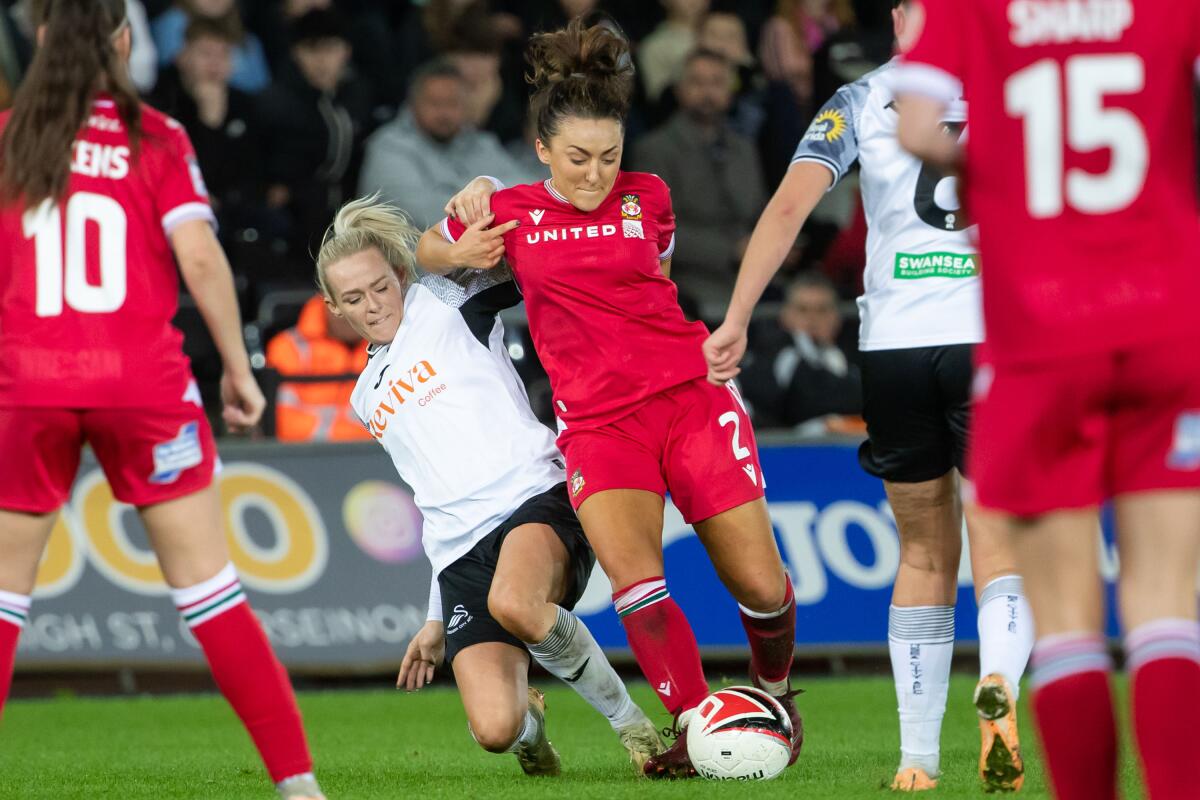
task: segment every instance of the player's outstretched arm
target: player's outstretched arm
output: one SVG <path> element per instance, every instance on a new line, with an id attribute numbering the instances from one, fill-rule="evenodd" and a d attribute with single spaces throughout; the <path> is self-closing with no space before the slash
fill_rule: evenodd
<path id="1" fill-rule="evenodd" d="M 421 236 L 416 253 L 417 262 L 424 270 L 437 274 L 444 274 L 458 268 L 490 269 L 498 265 L 504 255 L 504 234 L 519 226 L 519 220 L 512 220 L 494 228 L 487 228 L 494 221 L 494 215 L 489 214 L 473 222 L 454 242 L 449 241 L 443 233 L 441 224 L 432 226 Z"/>
<path id="2" fill-rule="evenodd" d="M 448 201 L 443 211 L 446 215 L 468 226 L 491 213 L 490 200 L 494 193 L 504 188 L 504 184 L 497 179 L 489 176 L 481 176 L 474 179 Z"/>
<path id="3" fill-rule="evenodd" d="M 897 134 L 900 145 L 917 157 L 948 174 L 958 171 L 961 165 L 962 149 L 957 135 L 948 134 L 942 121 L 945 117 L 946 107 L 942 101 L 919 94 L 904 94 L 897 103 L 899 114 Z"/>
<path id="4" fill-rule="evenodd" d="M 242 325 L 230 266 L 210 224 L 205 220 L 191 220 L 178 225 L 170 232 L 170 241 L 186 286 L 198 306 L 222 360 L 223 370 L 221 389 L 224 404 L 223 419 L 234 432 L 245 432 L 258 423 L 265 407 L 265 400 L 252 373 L 243 338 Z"/>
<path id="5" fill-rule="evenodd" d="M 702 345 L 709 368 L 708 380 L 718 385 L 726 383 L 739 373 L 738 365 L 746 349 L 746 333 L 753 310 L 765 289 L 780 267 L 793 245 L 802 226 L 832 182 L 834 176 L 826 166 L 813 161 L 799 161 L 791 166 L 757 223 L 744 254 L 730 304 L 724 322 Z"/>

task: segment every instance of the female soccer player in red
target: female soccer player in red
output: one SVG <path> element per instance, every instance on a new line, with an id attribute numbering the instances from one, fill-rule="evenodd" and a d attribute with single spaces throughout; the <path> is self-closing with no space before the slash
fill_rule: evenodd
<path id="1" fill-rule="evenodd" d="M 612 598 L 640 667 L 682 730 L 708 691 L 694 635 L 663 581 L 663 498 L 667 491 L 704 544 L 720 577 L 738 602 L 750 644 L 752 680 L 785 703 L 794 722 L 793 759 L 801 744 L 800 720 L 788 687 L 795 628 L 795 599 L 776 545 L 763 496 L 763 479 L 748 415 L 735 389 L 709 385 L 700 346 L 708 334 L 703 324 L 685 321 L 668 274 L 674 239 L 674 220 L 667 186 L 655 176 L 619 170 L 632 75 L 627 42 L 609 27 L 575 21 L 560 31 L 534 36 L 529 52 L 538 155 L 552 170 L 549 181 L 499 191 L 489 199 L 492 213 L 468 226 L 451 218 L 422 236 L 417 261 L 428 270 L 442 272 L 461 266 L 490 266 L 465 263 L 466 246 L 485 225 L 520 222 L 503 236 L 504 254 L 524 295 L 535 345 L 551 379 L 571 498 L 597 556 L 616 590 Z M 671 749 L 647 762 L 646 773 L 655 777 L 693 774 L 682 736 Z"/>
<path id="2" fill-rule="evenodd" d="M 48 0 L 34 6 L 40 46 L 10 113 L 0 117 L 0 237 L 6 257 L 0 261 L 0 704 L 8 692 L 19 633 L 28 613 L 40 557 L 77 472 L 82 445 L 91 444 L 117 499 L 137 506 L 176 604 L 205 653 L 217 684 L 247 728 L 283 798 L 321 798 L 291 685 L 248 604 L 228 555 L 214 475 L 215 447 L 177 330 L 171 326 L 179 290 L 175 259 L 223 358 L 224 420 L 235 430 L 253 426 L 265 403 L 250 371 L 228 265 L 213 232 L 214 219 L 189 140 L 177 122 L 140 104 L 126 74 L 131 41 L 123 0 Z"/>

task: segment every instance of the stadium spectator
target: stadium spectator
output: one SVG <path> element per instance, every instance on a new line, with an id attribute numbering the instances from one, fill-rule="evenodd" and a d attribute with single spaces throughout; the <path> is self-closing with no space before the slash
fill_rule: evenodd
<path id="1" fill-rule="evenodd" d="M 370 90 L 348 69 L 352 52 L 341 16 L 332 10 L 312 10 L 296 21 L 292 30 L 291 60 L 259 102 L 266 131 L 268 188 L 268 203 L 273 207 L 285 207 L 290 211 L 295 228 L 292 244 L 303 253 L 316 248 L 316 237 L 341 204 L 348 190 L 353 188 L 361 144 L 370 119 Z"/>
<path id="2" fill-rule="evenodd" d="M 510 186 L 539 178 L 522 170 L 503 148 L 496 135 L 476 129 L 467 120 L 467 87 L 459 70 L 447 60 L 439 59 L 422 66 L 414 76 L 409 101 L 394 120 L 378 130 L 368 139 L 359 190 L 363 196 L 378 192 L 384 200 L 405 210 L 419 227 L 428 227 L 442 217 L 445 200 L 474 177 L 483 174 L 493 175 Z"/>
<path id="3" fill-rule="evenodd" d="M 764 115 L 761 75 L 756 71 L 757 64 L 748 44 L 748 36 L 745 24 L 739 15 L 731 11 L 713 11 L 706 16 L 700 26 L 697 49 L 711 51 L 723 55 L 734 69 L 733 100 L 729 115 L 730 124 L 737 132 L 756 140 L 762 126 Z"/>
<path id="4" fill-rule="evenodd" d="M 498 42 L 486 40 L 468 42 L 449 51 L 446 56 L 462 76 L 466 89 L 467 123 L 479 129 L 493 132 L 501 141 L 507 142 L 521 137 L 523 121 L 525 117 L 524 96 L 518 97 L 512 92 L 506 92 L 501 73 L 501 55 Z"/>
<path id="5" fill-rule="evenodd" d="M 358 375 L 366 366 L 368 358 L 364 342 L 345 320 L 329 312 L 322 295 L 316 295 L 304 305 L 296 326 L 278 334 L 269 341 L 266 353 L 267 365 L 282 375 L 316 376 L 327 375 L 340 379 L 317 383 L 280 383 L 276 400 L 276 437 L 282 441 L 296 442 L 364 440 L 370 438 L 368 431 L 354 415 L 349 401 Z"/>
<path id="6" fill-rule="evenodd" d="M 265 196 L 265 175 L 263 168 L 262 132 L 254 106 L 254 97 L 230 86 L 234 51 L 239 39 L 238 31 L 224 18 L 195 17 L 188 25 L 183 45 L 173 65 L 163 70 L 150 102 L 183 124 L 192 140 L 222 230 L 240 227 L 259 214 Z"/>
<path id="7" fill-rule="evenodd" d="M 777 330 L 767 334 L 765 342 L 756 348 L 741 377 L 742 388 L 754 411 L 757 425 L 794 427 L 813 420 L 820 420 L 812 426 L 814 434 L 847 429 L 847 422 L 838 417 L 862 415 L 862 385 L 858 367 L 850 363 L 837 343 L 843 321 L 837 306 L 838 298 L 831 281 L 817 273 L 801 273 L 789 287 Z"/>
<path id="8" fill-rule="evenodd" d="M 709 0 L 660 0 L 667 13 L 667 18 L 639 44 L 638 55 L 639 73 L 647 99 L 652 103 L 657 103 L 665 90 L 679 80 L 688 54 L 696 47 L 698 28 L 708 10 Z"/>
<path id="9" fill-rule="evenodd" d="M 633 162 L 638 169 L 658 174 L 671 188 L 678 230 L 672 273 L 681 293 L 699 305 L 701 315 L 719 317 L 723 312 L 735 280 L 736 268 L 747 239 L 767 198 L 754 142 L 733 131 L 726 116 L 732 100 L 733 71 L 729 63 L 717 53 L 700 50 L 689 55 L 683 75 L 675 90 L 680 108 L 663 126 L 647 135 L 635 145 Z"/>
<path id="10" fill-rule="evenodd" d="M 152 23 L 151 28 L 160 67 L 171 63 L 185 44 L 185 36 L 189 21 L 196 16 L 223 21 L 239 32 L 239 41 L 235 49 L 230 84 L 241 91 L 256 93 L 266 88 L 271 81 L 271 74 L 261 41 L 253 34 L 245 31 L 242 21 L 234 0 L 177 0 L 176 5 L 158 16 Z"/>

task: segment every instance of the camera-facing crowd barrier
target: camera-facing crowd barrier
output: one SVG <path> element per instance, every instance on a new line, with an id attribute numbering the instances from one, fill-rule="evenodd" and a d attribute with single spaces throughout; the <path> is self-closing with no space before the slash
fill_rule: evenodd
<path id="1" fill-rule="evenodd" d="M 335 445 L 223 444 L 224 468 L 218 480 L 232 556 L 248 594 L 282 660 L 293 669 L 328 672 L 373 671 L 397 667 L 407 641 L 425 621 L 429 568 L 420 545 L 421 518 L 408 487 L 397 478 L 389 460 L 374 443 Z M 33 607 L 18 650 L 18 667 L 69 668 L 200 664 L 200 651 L 174 609 L 134 509 L 116 502 L 94 460 L 86 460 L 69 501 L 56 526 L 41 567 Z M 900 553 L 895 525 L 880 482 L 860 471 L 853 443 L 771 444 L 760 447 L 771 516 L 798 598 L 797 643 L 801 649 L 830 652 L 884 647 L 887 609 Z M 668 502 L 664 532 L 668 588 L 690 618 L 701 648 L 710 653 L 744 649 L 745 641 L 734 601 L 720 584 L 696 536 Z M 611 606 L 609 581 L 598 567 L 577 609 L 605 648 L 624 650 L 627 644 Z M 975 639 L 975 607 L 964 550 L 957 627 L 959 639 Z M 1101 546 L 1101 565 L 1110 579 L 1117 569 L 1111 547 Z"/>

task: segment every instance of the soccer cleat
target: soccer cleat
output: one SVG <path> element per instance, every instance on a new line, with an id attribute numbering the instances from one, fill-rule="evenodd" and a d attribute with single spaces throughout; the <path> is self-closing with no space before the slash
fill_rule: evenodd
<path id="1" fill-rule="evenodd" d="M 294 776 L 280 782 L 277 787 L 281 800 L 326 800 L 314 777 L 310 774 Z"/>
<path id="2" fill-rule="evenodd" d="M 643 774 L 649 778 L 660 779 L 690 778 L 698 775 L 691 762 L 687 747 L 686 726 L 680 727 L 677 717 L 671 728 L 662 731 L 664 737 L 676 739 L 672 745 L 647 759 L 643 767 Z"/>
<path id="3" fill-rule="evenodd" d="M 931 778 L 925 770 L 918 767 L 909 767 L 898 771 L 893 780 L 891 786 L 892 791 L 909 792 L 931 790 L 937 787 L 937 778 Z"/>
<path id="4" fill-rule="evenodd" d="M 788 691 L 781 695 L 775 695 L 765 688 L 752 668 L 750 674 L 751 684 L 766 691 L 779 702 L 787 713 L 792 726 L 791 749 L 788 765 L 790 766 L 795 763 L 802 748 L 804 736 L 803 721 L 794 699 L 796 695 L 804 693 L 803 689 L 790 690 L 790 678 Z"/>
<path id="5" fill-rule="evenodd" d="M 1001 674 L 993 673 L 981 679 L 977 685 L 974 696 L 974 701 L 979 718 L 981 735 L 981 751 L 978 771 L 986 792 L 1012 792 L 1020 790 L 1023 784 L 1023 763 L 1019 747 L 1016 705 L 1013 692 L 1007 680 Z"/>
<path id="6" fill-rule="evenodd" d="M 559 755 L 547 738 L 545 719 L 546 704 L 544 694 L 531 686 L 528 691 L 530 713 L 536 718 L 539 724 L 538 738 L 530 745 L 523 746 L 515 752 L 524 774 L 535 776 L 558 776 L 562 770 Z"/>
<path id="7" fill-rule="evenodd" d="M 657 730 L 651 721 L 643 716 L 641 720 L 619 729 L 617 732 L 621 743 L 627 752 L 636 772 L 642 774 L 646 763 L 650 758 L 659 754 L 665 750 L 665 746 Z"/>

